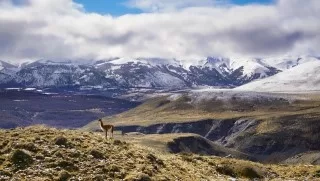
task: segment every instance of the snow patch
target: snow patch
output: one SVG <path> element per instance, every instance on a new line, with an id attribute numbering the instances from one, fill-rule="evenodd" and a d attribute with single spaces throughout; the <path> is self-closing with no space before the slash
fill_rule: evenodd
<path id="1" fill-rule="evenodd" d="M 302 64 L 290 69 L 277 74 L 268 78 L 255 81 L 239 87 L 234 90 L 242 90 L 259 91 L 266 92 L 264 91 L 283 92 L 288 92 L 311 91 L 320 91 L 320 60 L 316 61 L 312 61 Z"/>

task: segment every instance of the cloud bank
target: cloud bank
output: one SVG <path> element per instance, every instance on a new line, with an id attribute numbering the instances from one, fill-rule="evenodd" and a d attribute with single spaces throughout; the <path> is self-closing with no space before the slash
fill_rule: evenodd
<path id="1" fill-rule="evenodd" d="M 4 60 L 19 61 L 44 58 L 99 59 L 114 57 L 153 57 L 189 59 L 210 56 L 247 56 L 254 57 L 275 56 L 287 54 L 295 55 L 306 54 L 320 54 L 320 0 L 279 0 L 273 5 L 251 5 L 239 6 L 233 5 L 219 6 L 215 0 L 201 0 L 196 4 L 189 0 L 183 1 L 179 0 L 175 1 L 161 0 L 132 0 L 127 2 L 130 6 L 142 9 L 147 13 L 139 14 L 129 14 L 117 17 L 86 12 L 83 6 L 70 0 L 0 0 L 0 59 Z"/>

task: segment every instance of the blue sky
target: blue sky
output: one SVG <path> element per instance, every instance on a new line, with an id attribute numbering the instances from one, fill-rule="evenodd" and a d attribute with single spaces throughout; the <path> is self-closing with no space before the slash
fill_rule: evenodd
<path id="1" fill-rule="evenodd" d="M 73 0 L 76 2 L 83 5 L 87 12 L 94 12 L 102 14 L 108 14 L 117 15 L 115 16 L 131 13 L 140 13 L 141 11 L 137 9 L 134 9 L 126 7 L 125 4 L 126 0 Z"/>
<path id="2" fill-rule="evenodd" d="M 102 14 L 110 14 L 115 16 L 119 16 L 125 14 L 139 13 L 143 12 L 141 10 L 127 7 L 125 4 L 128 0 L 73 0 L 76 2 L 83 5 L 86 11 L 90 12 L 94 12 Z M 268 4 L 273 2 L 275 0 L 228 0 L 233 4 L 235 4 L 244 5 L 253 3 L 258 4 Z"/>

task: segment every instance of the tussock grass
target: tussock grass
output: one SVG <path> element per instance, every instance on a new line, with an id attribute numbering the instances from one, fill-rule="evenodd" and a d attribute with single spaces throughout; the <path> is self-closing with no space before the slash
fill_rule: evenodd
<path id="1" fill-rule="evenodd" d="M 118 180 L 184 180 L 188 181 L 207 180 L 227 180 L 232 177 L 236 177 L 240 180 L 249 180 L 255 178 L 271 180 L 292 179 L 301 180 L 305 179 L 310 180 L 317 179 L 319 174 L 320 166 L 296 165 L 265 165 L 248 161 L 210 156 L 200 156 L 189 153 L 181 154 L 171 154 L 158 151 L 156 148 L 131 142 L 129 137 L 121 139 L 111 140 L 105 140 L 102 133 L 93 133 L 74 130 L 61 130 L 39 126 L 20 128 L 12 130 L 0 130 L 0 180 L 105 180 L 109 179 Z M 24 147 L 36 151 L 23 151 L 22 145 L 30 145 Z M 167 141 L 171 139 L 169 135 L 163 138 Z M 17 167 L 18 163 L 23 163 L 23 167 Z M 62 144 L 55 143 L 62 138 Z"/>

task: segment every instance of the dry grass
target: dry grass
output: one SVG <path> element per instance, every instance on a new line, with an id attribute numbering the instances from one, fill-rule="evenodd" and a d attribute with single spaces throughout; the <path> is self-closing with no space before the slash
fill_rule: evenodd
<path id="1" fill-rule="evenodd" d="M 203 100 L 197 103 L 191 102 L 189 97 L 185 95 L 174 101 L 168 99 L 168 97 L 162 97 L 154 98 L 135 108 L 118 115 L 104 118 L 105 121 L 118 126 L 138 125 L 143 126 L 147 126 L 155 124 L 168 123 L 173 123 L 192 122 L 200 120 L 211 119 L 217 120 L 222 119 L 229 119 L 248 118 L 257 120 L 261 120 L 262 124 L 258 127 L 259 132 L 272 131 L 276 131 L 277 124 L 272 121 L 292 116 L 299 116 L 303 115 L 306 118 L 314 116 L 320 116 L 320 96 L 317 94 L 305 95 L 301 94 L 297 95 L 284 95 L 287 97 L 294 97 L 291 99 L 268 99 L 256 100 L 232 99 L 224 102 L 215 99 L 207 100 Z M 91 129 L 97 127 L 97 123 L 93 122 L 86 126 L 85 129 Z"/>
<path id="2" fill-rule="evenodd" d="M 0 180 L 98 180 L 105 180 L 109 179 L 118 180 L 184 180 L 188 181 L 207 180 L 227 180 L 232 177 L 240 178 L 238 180 L 248 180 L 254 178 L 263 178 L 267 180 L 287 180 L 291 179 L 302 180 L 316 180 L 319 174 L 320 166 L 297 165 L 293 166 L 285 165 L 266 165 L 235 159 L 223 158 L 212 156 L 202 156 L 190 154 L 172 154 L 161 152 L 156 149 L 149 146 L 117 140 L 112 140 L 106 141 L 100 133 L 83 132 L 74 130 L 60 130 L 38 126 L 33 127 L 21 128 L 13 130 L 0 130 L 0 136 L 1 140 L 0 145 Z M 174 136 L 180 135 L 166 135 L 163 140 L 168 141 Z M 150 135 L 149 138 L 160 142 L 159 137 Z M 20 157 L 16 157 L 14 153 L 18 151 Z M 23 159 L 26 155 L 28 164 Z M 19 167 L 20 164 L 25 164 L 24 167 Z"/>

